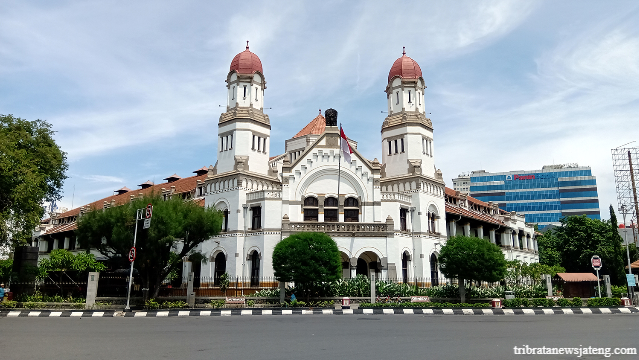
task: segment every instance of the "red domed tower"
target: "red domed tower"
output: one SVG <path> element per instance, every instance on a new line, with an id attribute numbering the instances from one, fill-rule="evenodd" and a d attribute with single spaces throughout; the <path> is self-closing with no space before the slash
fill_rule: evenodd
<path id="1" fill-rule="evenodd" d="M 249 170 L 257 173 L 268 174 L 268 152 L 270 145 L 270 121 L 268 116 L 263 112 L 264 90 L 266 86 L 261 60 L 258 56 L 249 50 L 248 40 L 246 49 L 238 54 L 232 59 L 226 81 L 227 85 L 227 107 L 226 112 L 222 113 L 219 120 L 218 157 L 217 172 L 221 173 L 235 170 Z M 235 144 L 242 144 L 240 147 Z"/>
<path id="2" fill-rule="evenodd" d="M 433 147 L 433 129 L 431 121 L 425 115 L 424 92 L 426 87 L 419 64 L 407 55 L 404 47 L 402 55 L 393 64 L 389 72 L 387 86 L 385 90 L 387 96 L 388 114 L 382 126 L 383 155 L 386 177 L 399 176 L 404 176 L 408 174 L 424 175 L 434 178 L 438 176 L 434 168 Z"/>

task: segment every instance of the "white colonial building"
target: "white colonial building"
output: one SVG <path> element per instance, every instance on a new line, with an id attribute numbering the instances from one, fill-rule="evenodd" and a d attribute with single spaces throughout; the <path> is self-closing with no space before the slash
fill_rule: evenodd
<path id="1" fill-rule="evenodd" d="M 296 232 L 325 232 L 335 240 L 341 252 L 344 278 L 350 278 L 362 274 L 399 280 L 416 279 L 424 284 L 436 282 L 439 277 L 438 255 L 448 236 L 459 234 L 483 238 L 501 246 L 508 259 L 519 259 L 526 262 L 539 261 L 533 227 L 525 223 L 523 217 L 499 209 L 496 204 L 483 202 L 445 187 L 441 171 L 435 168 L 435 147 L 432 121 L 425 116 L 424 103 L 425 84 L 419 65 L 404 53 L 391 66 L 386 87 L 388 115 L 381 125 L 380 149 L 382 161 L 364 158 L 357 150 L 357 141 L 348 139 L 353 151 L 351 163 L 347 163 L 340 156 L 340 135 L 336 119 L 319 115 L 285 143 L 285 154 L 269 157 L 271 123 L 264 111 L 266 81 L 260 58 L 247 49 L 234 57 L 226 81 L 228 91 L 226 111 L 219 117 L 217 159 L 216 166 L 195 170 L 195 176 L 184 178 L 172 174 L 163 184 L 143 183 L 138 190 L 120 189 L 112 196 L 48 219 L 40 228 L 36 236 L 43 257 L 54 248 L 77 249 L 74 233 L 77 216 L 90 208 L 116 206 L 155 189 L 169 196 L 177 195 L 223 211 L 225 217 L 221 233 L 201 245 L 200 250 L 210 259 L 204 264 L 185 263 L 185 271 L 193 270 L 202 277 L 217 278 L 226 271 L 232 278 L 249 278 L 254 285 L 273 277 L 272 251 L 280 240 Z"/>

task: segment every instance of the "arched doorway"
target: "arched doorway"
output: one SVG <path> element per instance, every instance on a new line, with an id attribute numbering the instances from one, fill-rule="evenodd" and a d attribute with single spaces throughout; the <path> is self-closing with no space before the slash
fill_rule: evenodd
<path id="1" fill-rule="evenodd" d="M 439 275 L 438 264 L 438 260 L 436 254 L 433 253 L 430 257 L 431 278 L 431 285 L 434 286 L 438 286 L 439 284 L 439 278 L 438 280 Z"/>
<path id="2" fill-rule="evenodd" d="M 407 283 L 408 283 L 409 272 L 410 262 L 410 256 L 409 254 L 406 250 L 402 255 L 402 282 L 406 284 Z"/>
<path id="3" fill-rule="evenodd" d="M 257 251 L 253 251 L 250 257 L 251 265 L 251 274 L 250 285 L 253 286 L 259 286 L 260 264 L 260 257 L 258 252 Z"/>
<path id="4" fill-rule="evenodd" d="M 356 275 L 364 275 L 370 278 L 370 276 L 373 272 L 377 278 L 379 278 L 379 274 L 380 268 L 379 270 L 378 262 L 380 261 L 378 256 L 374 252 L 370 251 L 367 251 L 362 253 L 359 257 L 357 261 L 357 266 Z"/>
<path id="5" fill-rule="evenodd" d="M 219 280 L 221 276 L 225 273 L 226 273 L 226 257 L 224 253 L 220 252 L 215 256 L 214 261 L 214 285 L 219 285 Z"/>
<path id="6" fill-rule="evenodd" d="M 342 278 L 347 279 L 351 278 L 350 263 L 350 258 L 344 252 L 340 252 L 342 267 Z"/>

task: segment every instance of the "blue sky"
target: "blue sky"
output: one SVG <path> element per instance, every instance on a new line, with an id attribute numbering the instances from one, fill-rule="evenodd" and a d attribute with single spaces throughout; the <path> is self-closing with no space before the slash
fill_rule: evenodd
<path id="1" fill-rule="evenodd" d="M 420 64 L 427 85 L 426 106 L 434 125 L 436 162 L 449 186 L 460 172 L 481 169 L 489 171 L 532 170 L 547 164 L 574 163 L 591 167 L 598 180 L 602 217 L 608 218 L 608 204 L 617 205 L 610 149 L 639 138 L 639 3 L 632 1 L 523 1 L 414 1 L 311 1 L 285 2 L 157 1 L 5 1 L 0 4 L 0 113 L 49 121 L 57 132 L 56 140 L 68 154 L 70 166 L 61 206 L 76 207 L 103 197 L 124 186 L 134 189 L 147 179 L 157 182 L 174 173 L 184 177 L 201 167 L 216 163 L 217 122 L 226 100 L 225 80 L 232 59 L 250 39 L 250 47 L 262 60 L 267 85 L 265 100 L 272 126 L 271 156 L 284 152 L 284 142 L 316 116 L 319 109 L 336 108 L 347 135 L 359 142 L 359 148 L 366 157 L 381 159 L 380 132 L 386 106 L 384 90 L 389 69 L 405 45 L 407 54 Z"/>

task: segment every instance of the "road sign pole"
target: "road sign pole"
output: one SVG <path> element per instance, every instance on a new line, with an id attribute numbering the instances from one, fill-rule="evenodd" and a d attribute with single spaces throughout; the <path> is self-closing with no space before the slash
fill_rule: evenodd
<path id="1" fill-rule="evenodd" d="M 125 311 L 131 311 L 130 306 L 130 296 L 132 284 L 132 277 L 133 273 L 134 261 L 131 261 L 130 268 L 130 273 L 128 287 L 127 297 L 127 301 L 125 309 Z M 135 247 L 136 243 L 137 234 L 138 222 L 141 216 L 140 215 L 141 209 L 137 209 L 139 210 L 136 210 L 136 221 L 135 227 L 134 238 L 133 247 Z"/>
<path id="2" fill-rule="evenodd" d="M 600 299 L 601 297 L 600 281 L 599 278 L 599 271 L 598 269 L 596 270 L 598 282 L 598 293 Z"/>

